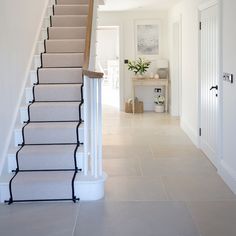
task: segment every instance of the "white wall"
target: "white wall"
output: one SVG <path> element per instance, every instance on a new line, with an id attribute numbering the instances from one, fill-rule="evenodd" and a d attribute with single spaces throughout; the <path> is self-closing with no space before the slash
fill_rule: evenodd
<path id="1" fill-rule="evenodd" d="M 235 107 L 236 101 L 236 51 L 236 28 L 233 26 L 236 21 L 236 14 L 235 16 L 236 8 L 236 0 L 224 0 L 223 3 L 223 71 L 235 74 L 234 75 L 234 83 L 223 82 L 223 149 L 221 167 L 220 174 L 236 194 L 236 140 L 236 105 Z"/>
<path id="2" fill-rule="evenodd" d="M 149 20 L 147 19 L 156 20 L 160 20 L 161 24 L 161 47 L 160 58 L 168 58 L 169 54 L 168 45 L 168 13 L 165 11 L 127 11 L 123 12 L 99 12 L 98 16 L 99 26 L 120 26 L 120 46 L 121 50 L 120 55 L 121 63 L 121 67 L 120 69 L 122 77 L 120 79 L 121 87 L 125 93 L 120 96 L 124 98 L 121 103 L 121 108 L 123 104 L 124 106 L 124 101 L 132 97 L 132 90 L 131 79 L 134 74 L 127 70 L 127 65 L 124 65 L 124 59 L 128 59 L 132 60 L 135 59 L 135 20 Z M 153 88 L 142 88 L 141 91 L 137 88 L 137 96 L 144 100 L 146 110 L 152 109 L 154 104 L 153 101 Z M 154 61 L 153 65 L 156 70 L 155 63 Z"/>
<path id="3" fill-rule="evenodd" d="M 2 163 L 7 151 L 7 146 L 10 141 L 12 133 L 11 132 L 14 125 L 18 109 L 26 79 L 28 65 L 29 65 L 34 43 L 36 39 L 36 33 L 38 29 L 42 13 L 47 0 L 23 0 L 19 1 L 13 0 L 0 0 L 0 27 L 1 31 L 0 42 L 0 105 L 1 109 L 0 124 L 0 170 L 2 167 L 3 163 Z"/>
<path id="4" fill-rule="evenodd" d="M 198 8 L 200 4 L 208 0 L 183 0 L 178 4 L 171 8 L 169 12 L 169 26 L 170 46 L 172 41 L 172 30 L 173 24 L 177 19 L 182 18 L 182 88 L 181 125 L 182 127 L 192 140 L 194 144 L 198 146 L 198 130 L 199 126 L 198 121 L 198 80 L 199 76 L 198 71 L 198 41 L 199 29 Z M 170 56 L 170 66 L 172 67 L 173 60 Z"/>

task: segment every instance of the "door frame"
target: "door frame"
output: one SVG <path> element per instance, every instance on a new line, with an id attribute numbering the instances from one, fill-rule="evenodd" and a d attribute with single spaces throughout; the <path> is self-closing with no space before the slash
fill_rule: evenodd
<path id="1" fill-rule="evenodd" d="M 219 100 L 218 105 L 219 107 L 217 117 L 217 140 L 216 161 L 212 164 L 214 164 L 218 171 L 220 164 L 221 159 L 222 161 L 222 156 L 223 146 L 222 144 L 223 138 L 222 139 L 223 130 L 223 81 L 221 78 L 222 73 L 223 75 L 223 63 L 222 55 L 223 57 L 222 40 L 222 31 L 223 33 L 222 26 L 222 0 L 210 0 L 198 6 L 198 21 L 200 25 L 201 17 L 201 12 L 211 7 L 216 5 L 218 10 L 217 9 L 218 19 L 218 38 L 219 46 L 218 50 L 219 55 L 218 62 L 219 66 L 218 71 L 219 76 L 218 77 L 218 87 L 219 85 L 218 94 L 218 98 Z M 200 133 L 201 125 L 201 32 L 199 29 L 198 38 L 198 73 L 199 77 L 198 82 L 198 120 L 199 134 L 198 143 L 200 150 L 201 148 L 201 137 Z"/>
<path id="2" fill-rule="evenodd" d="M 173 88 L 171 85 L 171 114 L 172 116 L 176 116 L 181 118 L 182 114 L 182 64 L 183 66 L 182 59 L 182 18 L 182 14 L 181 14 L 174 18 L 174 19 L 171 23 L 171 33 L 172 31 L 171 44 L 172 52 L 174 51 L 173 44 L 174 44 L 173 39 L 174 41 L 174 24 L 176 24 L 177 23 L 179 27 L 179 39 L 178 37 L 179 43 L 179 56 L 178 81 L 175 82 L 178 84 L 178 87 Z M 177 100 L 178 104 L 178 109 L 173 109 L 173 99 L 176 99 L 176 96 L 173 96 L 173 90 L 177 90 L 176 89 L 178 90 L 178 96 Z M 173 74 L 174 71 L 173 64 L 172 64 L 170 69 Z M 173 62 L 174 54 L 174 53 L 172 53 L 171 57 Z M 173 77 L 171 74 L 171 78 Z"/>

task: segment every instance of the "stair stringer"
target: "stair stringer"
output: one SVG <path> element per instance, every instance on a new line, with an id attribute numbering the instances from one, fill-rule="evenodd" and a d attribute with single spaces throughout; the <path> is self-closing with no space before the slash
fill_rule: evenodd
<path id="1" fill-rule="evenodd" d="M 46 38 L 45 29 L 46 31 L 47 27 L 50 23 L 50 19 L 49 17 L 52 12 L 52 6 L 55 2 L 55 0 L 48 0 L 45 5 L 44 9 L 42 13 L 41 18 L 35 39 L 35 42 L 32 48 L 31 56 L 30 56 L 28 65 L 26 70 L 24 82 L 22 84 L 22 89 L 19 97 L 19 101 L 16 107 L 15 113 L 13 117 L 12 118 L 12 124 L 9 133 L 8 137 L 6 137 L 6 143 L 4 152 L 3 157 L 0 162 L 0 175 L 3 175 L 8 173 L 8 161 L 7 159 L 9 150 L 13 148 L 14 148 L 14 132 L 15 128 L 20 126 L 21 124 L 21 120 L 20 107 L 28 105 L 27 104 L 25 97 L 26 89 L 27 87 L 32 89 L 33 85 L 30 80 L 31 76 L 31 71 L 34 71 L 39 63 L 38 58 L 39 53 L 41 52 L 42 48 L 39 42 L 40 42 Z"/>

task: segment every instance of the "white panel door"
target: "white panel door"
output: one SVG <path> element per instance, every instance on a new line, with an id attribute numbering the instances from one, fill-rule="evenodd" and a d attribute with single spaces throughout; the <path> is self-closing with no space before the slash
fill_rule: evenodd
<path id="1" fill-rule="evenodd" d="M 201 148 L 211 161 L 215 165 L 217 165 L 217 151 L 219 128 L 218 130 L 219 106 L 218 90 L 219 82 L 219 47 L 218 24 L 218 11 L 217 4 L 202 11 L 201 12 L 201 29 L 200 33 L 201 37 L 201 54 L 200 58 L 201 74 L 201 135 Z"/>

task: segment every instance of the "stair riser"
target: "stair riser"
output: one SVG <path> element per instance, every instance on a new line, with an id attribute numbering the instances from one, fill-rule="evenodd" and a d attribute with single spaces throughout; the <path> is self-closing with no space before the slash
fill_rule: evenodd
<path id="1" fill-rule="evenodd" d="M 66 105 L 68 106 L 56 107 L 52 107 L 48 106 L 44 107 L 37 107 L 31 106 L 30 111 L 30 120 L 34 122 L 41 121 L 78 121 L 79 119 L 79 105 L 74 106 Z M 81 108 L 81 116 L 83 112 Z"/>
<path id="2" fill-rule="evenodd" d="M 32 69 L 37 70 L 40 66 L 41 68 L 41 59 L 39 55 L 35 55 L 34 58 L 32 65 Z"/>
<path id="3" fill-rule="evenodd" d="M 65 128 L 60 128 L 44 129 L 40 128 L 38 129 L 34 128 L 34 129 L 25 128 L 24 132 L 25 142 L 27 144 L 58 144 L 77 143 L 77 137 L 76 128 L 72 127 L 73 128 L 69 128 L 63 127 Z M 83 142 L 81 139 L 84 134 L 83 129 L 79 128 L 79 139 L 82 143 Z"/>
<path id="4" fill-rule="evenodd" d="M 33 165 L 30 165 L 27 161 L 27 165 L 25 164 L 21 161 L 20 167 L 23 169 L 33 170 L 44 169 L 57 169 L 74 168 L 73 163 L 74 162 L 69 162 L 73 165 L 68 165 L 68 159 L 66 158 L 62 159 L 61 157 L 60 162 L 58 162 L 58 157 L 57 159 L 53 158 L 55 159 L 50 160 L 51 166 L 49 166 L 49 164 L 45 158 L 45 162 L 44 159 L 43 159 L 35 161 Z M 16 161 L 16 155 L 14 154 L 9 154 L 8 157 L 8 172 L 10 173 L 17 168 Z M 77 164 L 79 169 L 83 169 L 84 164 L 84 160 L 83 153 L 77 153 L 76 160 L 77 158 Z M 47 163 L 47 165 L 43 165 L 46 163 Z"/>
<path id="5" fill-rule="evenodd" d="M 47 39 L 48 35 L 47 28 L 43 28 L 40 33 L 40 38 L 38 39 L 42 40 Z"/>
<path id="6" fill-rule="evenodd" d="M 58 28 L 56 27 L 53 27 L 49 28 L 49 39 L 85 39 L 86 37 L 86 29 L 85 27 L 81 28 L 75 28 L 67 27 L 69 28 L 63 27 Z"/>
<path id="7" fill-rule="evenodd" d="M 33 84 L 37 83 L 37 71 L 35 70 L 31 70 L 29 75 L 29 79 L 31 83 L 31 85 L 35 85 Z"/>
<path id="8" fill-rule="evenodd" d="M 28 113 L 28 107 L 22 107 L 20 110 L 21 123 L 23 124 L 29 120 Z M 58 117 L 54 120 L 50 120 L 48 116 L 47 118 L 45 115 L 45 111 L 42 112 L 43 115 L 40 120 L 43 121 L 43 120 L 52 121 L 63 121 L 63 120 L 62 116 L 58 113 L 55 111 L 51 112 L 54 114 L 56 114 L 55 117 Z M 76 120 L 74 119 L 78 117 L 78 115 L 74 115 L 76 116 L 70 117 L 67 118 L 69 119 L 65 120 L 65 118 L 64 119 L 66 122 L 68 120 Z M 84 119 L 84 115 L 83 104 L 81 107 L 81 118 Z M 32 116 L 31 114 L 31 121 L 35 121 Z M 62 115 L 64 116 L 64 114 Z M 39 119 L 39 116 L 38 117 Z M 38 122 L 38 119 L 37 120 Z"/>
<path id="9" fill-rule="evenodd" d="M 48 40 L 50 41 L 46 41 L 46 52 L 49 53 L 84 53 L 85 47 L 85 41 L 83 40 L 77 41 L 73 40 L 69 41 L 56 40 L 58 41 L 52 40 Z"/>
<path id="10" fill-rule="evenodd" d="M 85 180 L 79 180 L 79 179 L 75 181 L 75 195 L 80 197 L 80 200 L 85 201 L 95 201 L 103 198 L 104 196 L 104 187 L 105 177 L 92 181 L 90 176 L 88 176 L 88 179 L 84 178 L 83 179 Z M 10 196 L 9 191 L 9 183 L 7 182 L 5 182 L 0 184 L 0 193 L 1 191 L 0 198 L 0 202 L 2 203 L 6 200 L 8 200 Z M 28 198 L 31 198 L 31 195 L 29 195 Z M 52 189 L 53 187 L 53 183 L 51 187 Z"/>
<path id="11" fill-rule="evenodd" d="M 44 68 L 63 68 L 78 67 L 82 67 L 83 65 L 84 54 L 80 53 L 81 54 L 74 53 L 72 54 L 44 54 L 42 55 L 42 59 L 43 63 L 42 63 Z"/>
<path id="12" fill-rule="evenodd" d="M 71 5 L 76 4 L 87 4 L 90 2 L 87 0 L 57 0 L 57 4 L 60 5 L 70 5 L 73 4 Z"/>
<path id="13" fill-rule="evenodd" d="M 43 28 L 51 27 L 50 26 L 51 23 L 50 22 L 50 17 L 45 17 L 43 23 Z"/>
<path id="14" fill-rule="evenodd" d="M 33 95 L 32 88 L 26 88 L 25 91 L 26 97 L 25 95 L 26 99 L 26 104 L 28 104 L 33 101 Z"/>
<path id="15" fill-rule="evenodd" d="M 39 86 L 35 86 L 34 91 L 35 97 L 35 101 L 38 102 L 62 101 L 81 101 L 81 86 L 79 85 L 69 85 L 71 86 L 65 85 L 56 86 L 54 85 L 41 85 Z"/>
<path id="16" fill-rule="evenodd" d="M 76 68 L 69 68 L 61 69 L 55 68 L 57 69 L 50 68 L 48 69 L 40 69 L 39 72 L 39 83 L 51 83 L 59 83 L 57 84 L 64 83 L 81 83 L 83 82 L 82 75 L 82 69 Z"/>
<path id="17" fill-rule="evenodd" d="M 23 185 L 17 184 L 12 188 L 12 193 L 14 197 L 15 200 L 28 200 L 49 199 L 70 199 L 72 198 L 72 194 L 71 181 L 68 181 L 64 183 L 60 182 L 44 183 L 37 182 L 33 184 L 30 185 L 22 184 Z M 24 191 L 21 190 L 24 189 Z"/>
<path id="18" fill-rule="evenodd" d="M 42 41 L 38 41 L 38 43 L 36 49 L 36 54 L 40 55 L 40 54 L 44 52 L 45 50 L 44 42 Z"/>
<path id="19" fill-rule="evenodd" d="M 53 144 L 70 143 L 76 143 L 77 141 L 76 133 L 75 129 L 73 129 L 66 133 L 61 130 L 59 133 L 61 134 L 56 135 L 55 132 L 49 137 L 47 133 L 49 133 L 50 132 L 45 132 L 41 135 L 40 133 L 40 136 L 42 138 L 34 138 L 34 140 L 29 140 L 28 144 L 50 144 L 55 143 Z M 16 129 L 14 133 L 15 142 L 15 146 L 21 145 L 23 142 L 22 129 Z M 84 143 L 84 132 L 83 128 L 79 128 L 79 136 L 80 142 Z M 68 132 L 68 137 L 63 137 L 67 135 Z M 39 134 L 37 134 L 33 136 L 37 136 Z M 54 137 L 57 136 L 60 135 L 59 137 Z M 47 142 L 44 140 L 47 139 Z"/>
<path id="20" fill-rule="evenodd" d="M 86 27 L 87 25 L 87 16 L 52 16 L 51 19 L 51 26 L 54 27 Z"/>
<path id="21" fill-rule="evenodd" d="M 54 10 L 54 14 L 57 15 L 87 15 L 88 13 L 88 5 L 71 6 L 61 5 L 55 5 Z"/>

